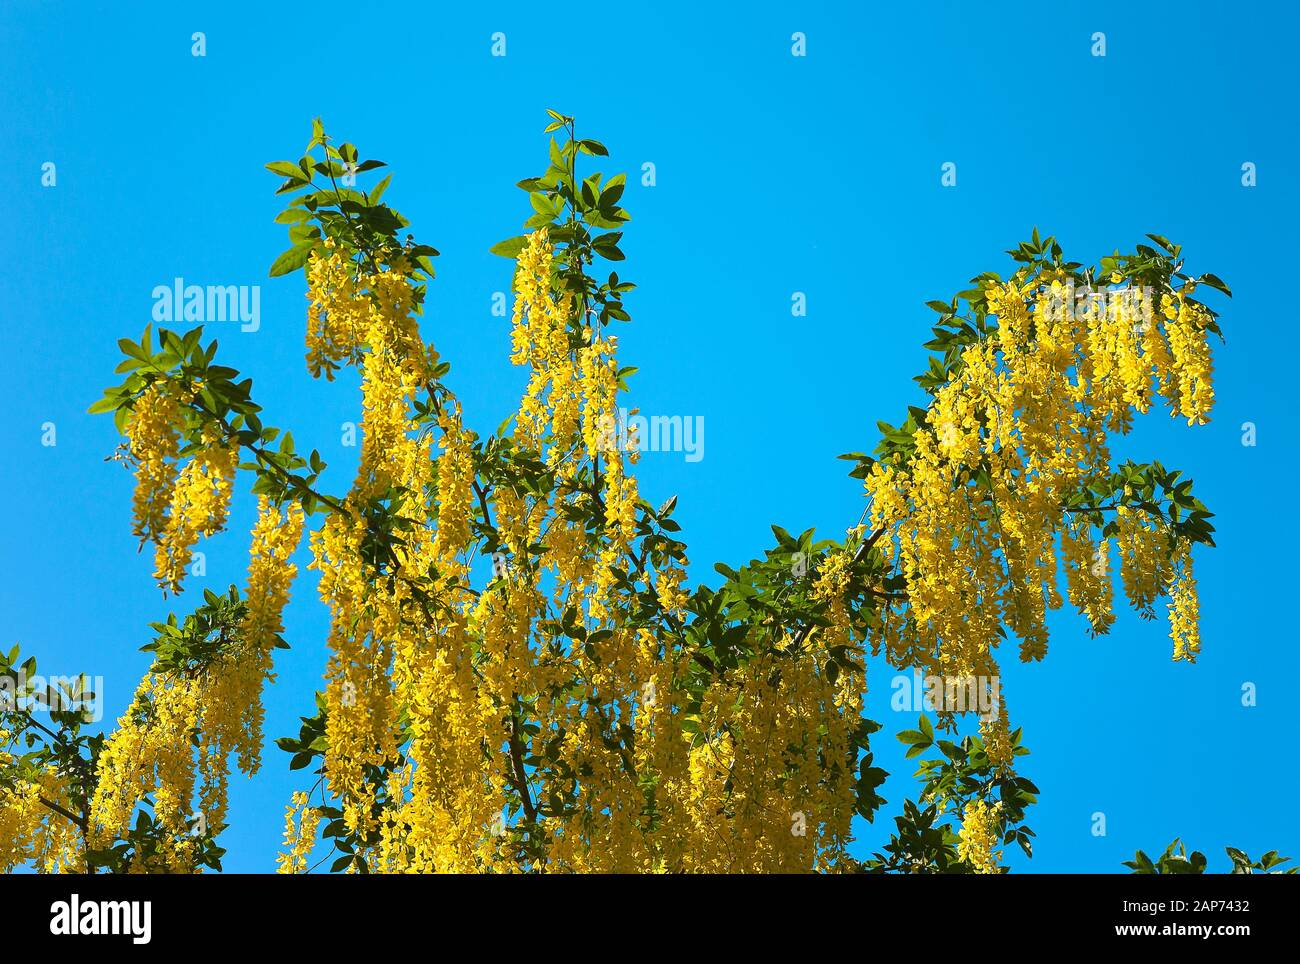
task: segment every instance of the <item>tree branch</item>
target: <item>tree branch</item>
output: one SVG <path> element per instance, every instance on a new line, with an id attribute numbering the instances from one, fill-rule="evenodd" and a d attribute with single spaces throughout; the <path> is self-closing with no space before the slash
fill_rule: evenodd
<path id="1" fill-rule="evenodd" d="M 51 801 L 47 800 L 44 796 L 39 796 L 39 801 L 50 810 L 64 817 L 80 828 L 83 832 L 87 830 L 87 820 L 83 817 L 79 817 L 61 806 Z"/>
<path id="2" fill-rule="evenodd" d="M 514 706 L 512 708 L 509 741 L 510 756 L 514 773 L 513 785 L 519 794 L 524 812 L 527 819 L 530 823 L 536 823 L 536 813 L 527 780 L 523 759 L 523 747 L 519 740 L 518 725 L 518 716 Z"/>

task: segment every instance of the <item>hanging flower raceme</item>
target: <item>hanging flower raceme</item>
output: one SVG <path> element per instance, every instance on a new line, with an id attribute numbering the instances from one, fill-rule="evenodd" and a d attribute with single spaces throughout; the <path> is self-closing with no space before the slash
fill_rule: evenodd
<path id="1" fill-rule="evenodd" d="M 182 403 L 194 400 L 196 390 L 183 391 L 174 383 L 162 378 L 144 390 L 134 404 L 125 427 L 127 438 L 125 458 L 134 464 L 137 478 L 134 500 L 133 534 L 155 543 L 155 576 L 166 591 L 179 593 L 198 538 L 211 535 L 225 528 L 240 446 L 226 440 L 219 424 L 208 423 L 199 430 L 196 448 L 182 465 L 179 460 L 185 423 Z"/>
<path id="2" fill-rule="evenodd" d="M 72 781 L 59 775 L 53 766 L 45 766 L 34 772 L 28 771 L 22 778 L 0 786 L 0 873 L 10 873 L 20 867 L 32 867 L 42 873 L 80 873 L 86 870 L 80 828 L 67 814 L 77 814 L 78 806 L 72 797 Z M 7 770 L 17 759 L 3 748 L 11 745 L 14 733 L 0 726 L 0 770 Z"/>
<path id="3" fill-rule="evenodd" d="M 179 450 L 180 407 L 167 381 L 161 379 L 149 386 L 135 403 L 125 429 L 127 437 L 127 457 L 134 463 L 137 479 L 133 500 L 134 504 L 133 534 L 141 537 L 142 541 L 159 538 L 165 529 L 176 473 L 174 460 Z"/>
<path id="4" fill-rule="evenodd" d="M 282 511 L 263 498 L 253 533 L 248 585 L 241 619 L 236 626 L 221 629 L 217 650 L 188 665 L 156 666 L 142 681 L 132 701 L 100 753 L 88 829 L 91 845 L 102 848 L 126 834 L 141 803 L 151 799 L 155 818 L 166 836 L 156 856 L 138 854 L 142 870 L 163 869 L 169 872 L 187 872 L 195 867 L 197 841 L 192 826 L 196 811 L 202 814 L 202 825 L 217 831 L 225 823 L 230 754 L 236 754 L 240 770 L 250 775 L 258 770 L 262 738 L 261 685 L 270 677 L 271 653 L 278 641 L 295 567 L 288 561 L 301 537 L 303 510 L 294 503 Z"/>
<path id="5" fill-rule="evenodd" d="M 1041 660 L 1047 649 L 1046 613 L 1063 603 L 1057 588 L 1058 552 L 1065 564 L 1069 597 L 1096 633 L 1106 632 L 1113 621 L 1107 539 L 1094 533 L 1091 516 L 1110 511 L 1125 593 L 1135 610 L 1150 615 L 1155 600 L 1170 594 L 1181 543 L 1166 520 L 1124 485 L 1110 506 L 1076 505 L 1075 494 L 1112 477 L 1107 434 L 1128 432 L 1134 413 L 1147 411 L 1158 392 L 1189 422 L 1205 421 L 1211 401 L 1207 310 L 1178 293 L 1156 300 L 1149 290 L 1128 289 L 1078 302 L 1060 281 L 991 283 L 983 291 L 987 311 L 998 318 L 993 336 L 963 348 L 948 382 L 937 387 L 923 422 L 915 428 L 909 456 L 875 463 L 866 478 L 871 525 L 885 534 L 883 549 L 887 565 L 906 579 L 907 605 L 880 615 L 876 647 L 884 646 L 893 662 L 945 675 L 999 675 L 993 656 L 1003 625 L 1021 639 L 1021 659 Z M 1195 598 L 1190 579 L 1181 579 L 1170 604 L 1176 659 L 1195 654 Z"/>
<path id="6" fill-rule="evenodd" d="M 1200 650 L 1199 617 L 1199 603 L 1193 571 L 1190 549 L 1184 546 L 1178 555 L 1177 564 L 1179 570 L 1170 594 L 1169 615 L 1173 645 L 1173 659 L 1194 662 Z"/>
<path id="7" fill-rule="evenodd" d="M 345 257 L 331 237 L 324 242 L 324 252 L 315 252 L 308 262 L 306 272 L 308 284 L 307 366 L 314 378 L 323 374 L 331 381 L 340 363 L 354 359 L 361 347 L 368 327 L 372 304 L 364 291 L 364 282 L 359 279 L 357 265 Z"/>
<path id="8" fill-rule="evenodd" d="M 182 468 L 175 483 L 165 527 L 155 553 L 155 575 L 163 586 L 173 592 L 180 592 L 182 582 L 192 559 L 193 547 L 201 536 L 210 536 L 224 529 L 238 461 L 239 446 L 221 443 L 219 430 L 209 426 L 202 430 L 202 447 Z"/>
<path id="9" fill-rule="evenodd" d="M 497 434 L 482 439 L 441 377 L 446 368 L 419 332 L 422 248 L 383 227 L 406 222 L 367 195 L 308 194 L 319 228 L 294 228 L 295 245 L 308 243 L 308 370 L 328 378 L 343 364 L 360 370 L 362 439 L 356 479 L 345 499 L 319 499 L 329 513 L 311 540 L 321 597 L 332 611 L 322 710 L 297 748 L 322 758 L 321 807 L 295 796 L 287 817 L 282 871 L 303 872 L 321 818 L 347 839 L 350 867 L 383 871 L 756 871 L 848 868 L 853 815 L 872 813 L 864 713 L 868 649 L 998 700 L 984 706 L 972 752 L 1006 779 L 1021 748 L 998 690 L 997 646 L 1009 635 L 1026 661 L 1045 657 L 1049 613 L 1070 601 L 1098 634 L 1112 625 L 1111 543 L 1128 600 L 1143 613 L 1168 596 L 1176 655 L 1191 659 L 1198 645 L 1186 524 L 1111 462 L 1109 443 L 1162 396 L 1179 416 L 1202 421 L 1212 400 L 1206 332 L 1217 328 L 1186 292 L 1074 299 L 1072 266 L 1020 270 L 1011 282 L 981 280 L 976 322 L 955 324 L 924 383 L 933 399 L 887 440 L 885 458 L 866 470 L 867 522 L 787 579 L 770 556 L 718 590 L 686 590 L 686 558 L 668 509 L 643 502 L 634 473 L 640 441 L 623 422 L 617 340 L 606 331 L 630 283 L 587 275 L 598 256 L 618 260 L 623 180 L 576 179 L 577 156 L 600 146 L 573 138 L 571 119 L 552 116 L 571 135 L 544 176 L 520 183 L 534 196 L 528 234 L 495 249 L 516 255 L 510 359 L 525 370 L 519 406 Z M 959 855 L 975 871 L 998 872 L 1000 829 L 1018 807 L 974 800 L 963 811 Z M 199 760 L 200 778 L 214 783 L 207 760 L 237 742 L 235 733 Z M 276 162 L 292 188 L 304 166 Z M 184 557 L 188 530 L 178 530 L 172 555 Z M 265 677 L 265 660 L 240 690 Z"/>
<path id="10" fill-rule="evenodd" d="M 291 804 L 286 811 L 286 827 L 284 837 L 286 852 L 281 854 L 277 863 L 277 871 L 282 874 L 306 873 L 310 856 L 315 843 L 321 815 L 317 808 L 311 807 L 306 793 L 299 791 L 294 793 Z"/>
<path id="11" fill-rule="evenodd" d="M 130 705 L 100 753 L 95 792 L 90 805 L 89 838 L 95 848 L 104 848 L 127 832 L 139 804 L 152 794 L 155 818 L 166 834 L 165 844 L 155 858 L 159 869 L 182 873 L 193 867 L 194 841 L 188 830 L 196 784 L 193 740 L 198 734 L 202 692 L 199 678 L 149 674 L 142 681 Z M 153 863 L 141 867 L 142 871 L 153 868 Z"/>
<path id="12" fill-rule="evenodd" d="M 994 849 L 1000 841 L 999 820 L 1000 803 L 989 804 L 977 798 L 965 807 L 959 832 L 958 857 L 972 866 L 977 874 L 995 874 L 1001 872 L 1000 862 L 1002 854 Z"/>
<path id="13" fill-rule="evenodd" d="M 257 520 L 252 532 L 247 586 L 244 596 L 244 612 L 234 640 L 215 671 L 209 672 L 209 692 L 203 721 L 209 752 L 222 760 L 230 753 L 236 753 L 239 771 L 251 776 L 260 768 L 264 712 L 262 697 L 264 684 L 273 680 L 273 655 L 283 632 L 283 613 L 298 569 L 290 560 L 301 539 L 305 519 L 300 505 L 294 502 L 281 509 L 264 496 L 259 499 Z"/>
<path id="14" fill-rule="evenodd" d="M 347 351 L 319 349 L 362 368 L 362 447 L 356 482 L 344 504 L 313 537 L 314 568 L 321 570 L 320 594 L 332 611 L 331 656 L 327 673 L 325 770 L 331 792 L 340 799 L 346 826 L 379 846 L 363 848 L 379 869 L 472 869 L 477 850 L 460 846 L 468 821 L 485 827 L 483 781 L 476 769 L 450 769 L 446 758 L 480 759 L 482 726 L 472 683 L 472 655 L 465 646 L 463 605 L 474 514 L 474 433 L 464 429 L 454 399 L 443 393 L 437 418 L 439 456 L 415 415 L 417 395 L 432 383 L 438 354 L 420 338 L 408 268 L 399 257 L 385 271 L 361 270 L 333 254 L 321 259 L 309 276 L 313 301 L 308 340 L 325 343 L 310 331 L 343 323 Z M 406 522 L 395 540 L 375 531 L 368 515 L 384 502 Z M 387 783 L 377 785 L 373 774 L 395 764 L 404 753 L 413 763 L 392 770 Z M 355 270 L 355 284 L 338 276 Z"/>

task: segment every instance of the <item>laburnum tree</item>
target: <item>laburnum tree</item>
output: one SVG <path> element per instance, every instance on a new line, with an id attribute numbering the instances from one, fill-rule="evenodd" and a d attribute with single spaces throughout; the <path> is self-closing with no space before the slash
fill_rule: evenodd
<path id="1" fill-rule="evenodd" d="M 308 372 L 319 379 L 350 367 L 360 372 L 362 446 L 350 489 L 325 492 L 322 459 L 264 420 L 248 379 L 221 363 L 199 328 L 121 340 L 123 381 L 91 409 L 113 413 L 125 438 L 117 456 L 136 472 L 133 531 L 153 551 L 158 585 L 179 595 L 198 541 L 223 529 L 238 478 L 250 475 L 257 504 L 247 582 L 153 626 L 153 665 L 111 733 L 86 733 L 84 680 L 33 693 L 34 661 L 11 651 L 0 664 L 8 692 L 0 733 L 0 866 L 48 871 L 181 872 L 220 867 L 230 772 L 257 773 L 265 741 L 262 703 L 304 535 L 330 621 L 322 687 L 298 734 L 277 740 L 292 768 L 311 774 L 288 806 L 281 871 L 449 872 L 1003 872 L 1003 846 L 1032 847 L 1026 812 L 1039 791 L 1016 767 L 1026 750 L 1000 686 L 999 654 L 1009 642 L 1026 662 L 1046 657 L 1048 612 L 1070 603 L 1093 635 L 1113 625 L 1113 570 L 1129 604 L 1148 619 L 1166 604 L 1173 659 L 1194 661 L 1200 647 L 1192 550 L 1213 544 L 1210 514 L 1178 471 L 1111 458 L 1110 443 L 1155 406 L 1198 426 L 1213 406 L 1210 336 L 1220 334 L 1216 313 L 1197 295 L 1229 289 L 1213 274 L 1185 274 L 1180 246 L 1158 236 L 1086 268 L 1038 233 L 1011 252 L 1012 274 L 984 273 L 937 311 L 927 369 L 917 378 L 929 401 L 883 432 L 874 453 L 845 455 L 865 490 L 862 516 L 837 540 L 773 527 L 776 544 L 742 566 L 717 565 L 722 583 L 690 587 L 673 497 L 657 506 L 642 497 L 634 472 L 641 441 L 618 413 L 629 376 L 610 329 L 630 320 L 624 298 L 636 287 L 620 275 L 624 178 L 582 169 L 608 152 L 553 111 L 548 168 L 520 182 L 533 208 L 524 232 L 492 250 L 515 260 L 511 361 L 528 372 L 518 411 L 490 437 L 470 430 L 444 361 L 419 325 L 437 251 L 405 233 L 409 222 L 384 201 L 390 176 L 361 191 L 355 178 L 384 165 L 329 137 L 318 120 L 302 160 L 273 162 L 292 246 L 273 263 L 272 276 L 306 272 Z M 873 855 L 853 854 L 853 818 L 875 818 L 886 773 L 875 765 L 869 739 L 881 726 L 863 715 L 868 654 L 975 695 L 971 704 L 941 700 L 899 737 L 920 760 L 920 793 L 903 805 L 889 844 Z M 1204 871 L 1172 846 L 1157 864 L 1139 852 L 1135 871 Z M 1285 858 L 1229 852 L 1236 871 L 1272 870 Z"/>

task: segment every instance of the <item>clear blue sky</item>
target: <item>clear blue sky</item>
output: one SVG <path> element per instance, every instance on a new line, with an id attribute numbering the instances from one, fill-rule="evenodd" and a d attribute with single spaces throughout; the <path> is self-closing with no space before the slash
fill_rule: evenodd
<path id="1" fill-rule="evenodd" d="M 1 645 L 21 642 L 46 671 L 103 675 L 108 718 L 121 713 L 146 665 L 147 622 L 244 577 L 250 504 L 241 498 L 228 533 L 208 544 L 208 572 L 178 604 L 163 600 L 129 532 L 131 477 L 104 459 L 118 442 L 111 420 L 84 411 L 114 379 L 119 336 L 137 337 L 150 318 L 152 288 L 180 276 L 195 284 L 261 285 L 261 330 L 214 324 L 225 361 L 250 375 L 266 416 L 330 461 L 327 486 L 346 488 L 356 450 L 341 447 L 340 423 L 357 417 L 356 392 L 309 379 L 303 364 L 304 286 L 301 275 L 270 281 L 266 268 L 286 243 L 265 161 L 299 156 L 314 116 L 396 172 L 388 197 L 441 256 L 427 324 L 475 426 L 490 432 L 514 406 L 522 381 L 508 363 L 508 321 L 490 314 L 492 293 L 508 288 L 510 263 L 485 253 L 529 213 L 515 181 L 545 167 L 544 107 L 562 109 L 612 149 L 608 172 L 657 165 L 655 188 L 629 177 L 625 276 L 642 285 L 627 303 L 636 321 L 621 332 L 623 362 L 640 366 L 631 401 L 647 412 L 705 417 L 705 459 L 653 453 L 642 460 L 642 490 L 655 502 L 675 492 L 697 579 L 711 579 L 713 561 L 743 562 L 770 544 L 769 523 L 839 534 L 860 515 L 863 493 L 834 456 L 875 445 L 876 425 L 916 401 L 933 298 L 946 298 L 982 270 L 1008 270 L 1004 252 L 1039 226 L 1086 263 L 1155 231 L 1184 244 L 1191 268 L 1219 273 L 1237 295 L 1224 309 L 1214 422 L 1195 431 L 1160 414 L 1149 416 L 1116 454 L 1184 467 L 1217 517 L 1219 549 L 1200 553 L 1204 652 L 1197 666 L 1170 663 L 1167 626 L 1122 615 L 1110 637 L 1091 641 L 1074 617 L 1059 618 L 1045 664 L 1007 669 L 1006 695 L 1034 753 L 1024 765 L 1043 793 L 1029 820 L 1039 835 L 1035 859 L 1012 858 L 1015 869 L 1112 871 L 1139 846 L 1151 851 L 1179 834 L 1223 869 L 1223 845 L 1300 854 L 1292 702 L 1300 667 L 1293 626 L 1295 516 L 1285 499 L 1298 463 L 1286 331 L 1294 322 L 1296 168 L 1294 9 L 1266 2 L 1245 8 L 1119 3 L 761 3 L 730 5 L 666 2 L 578 9 L 585 40 L 570 39 L 534 4 L 455 5 L 320 3 L 293 9 L 257 4 L 80 4 L 13 0 L 0 8 L 0 258 L 0 366 L 6 387 L 0 503 L 9 507 L 0 557 Z M 323 670 L 326 617 L 310 578 L 299 578 L 268 710 L 267 739 L 295 732 Z M 288 797 L 300 777 L 269 744 L 262 775 L 233 781 L 228 870 L 271 870 Z M 889 711 L 891 669 L 874 664 L 869 699 L 890 805 L 860 839 L 877 847 L 914 783 L 890 733 L 915 722 Z M 791 318 L 792 292 L 807 293 L 808 317 Z M 957 164 L 957 187 L 940 187 L 940 166 Z M 1244 681 L 1258 685 L 1258 707 L 1240 705 Z M 493 32 L 506 33 L 507 57 L 489 55 Z M 1241 186 L 1242 163 L 1257 164 L 1258 186 Z M 807 34 L 807 57 L 790 55 L 794 31 Z M 192 32 L 206 33 L 206 58 L 191 56 Z M 43 163 L 57 164 L 57 187 L 41 187 Z M 1258 446 L 1242 447 L 1244 421 L 1257 424 Z M 57 446 L 41 446 L 43 422 L 57 424 Z M 1106 57 L 1091 56 L 1093 32 L 1106 33 Z M 1107 815 L 1107 837 L 1090 834 L 1095 811 Z"/>

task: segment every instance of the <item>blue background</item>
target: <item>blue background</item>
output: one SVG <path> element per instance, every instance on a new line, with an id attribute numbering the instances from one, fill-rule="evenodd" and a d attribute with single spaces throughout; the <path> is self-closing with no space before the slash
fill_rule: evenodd
<path id="1" fill-rule="evenodd" d="M 1217 518 L 1219 548 L 1198 554 L 1204 654 L 1196 666 L 1171 663 L 1167 627 L 1123 613 L 1110 636 L 1092 641 L 1073 614 L 1060 614 L 1046 663 L 1021 668 L 1007 647 L 1005 694 L 1033 752 L 1023 767 L 1043 792 L 1028 821 L 1039 833 L 1034 860 L 1010 854 L 1014 869 L 1113 871 L 1139 847 L 1157 852 L 1177 834 L 1225 869 L 1224 845 L 1296 854 L 1293 690 L 1300 675 L 1290 609 L 1297 524 L 1288 499 L 1297 443 L 1285 330 L 1294 323 L 1296 166 L 1294 11 L 1280 5 L 978 4 L 659 3 L 581 8 L 563 22 L 532 4 L 453 5 L 77 4 L 17 1 L 0 9 L 0 368 L 5 382 L 0 501 L 7 508 L 0 560 L 1 645 L 21 642 L 46 672 L 103 675 L 107 724 L 122 711 L 147 663 L 148 622 L 191 607 L 199 586 L 243 585 L 251 501 L 240 497 L 228 532 L 207 544 L 208 572 L 180 601 L 162 600 L 129 531 L 131 476 L 104 458 L 119 442 L 110 418 L 84 413 L 114 377 L 119 336 L 139 337 L 157 284 L 262 284 L 260 332 L 214 323 L 223 361 L 252 376 L 265 417 L 329 460 L 326 488 L 346 489 L 357 450 L 341 447 L 340 425 L 359 416 L 354 382 L 312 382 L 303 366 L 303 276 L 269 280 L 265 269 L 287 243 L 266 161 L 299 156 L 314 116 L 396 172 L 387 196 L 441 252 L 424 330 L 454 367 L 450 378 L 476 428 L 490 432 L 516 405 L 523 373 L 508 364 L 508 320 L 490 315 L 492 292 L 508 290 L 511 262 L 486 254 L 530 213 L 515 180 L 544 170 L 546 106 L 578 116 L 579 132 L 611 147 L 606 172 L 629 171 L 625 276 L 639 283 L 620 333 L 623 363 L 640 366 L 630 401 L 645 412 L 704 416 L 705 459 L 647 453 L 639 473 L 652 502 L 677 492 L 695 579 L 714 579 L 713 561 L 743 562 L 771 544 L 770 523 L 838 535 L 860 515 L 863 493 L 835 455 L 874 446 L 878 417 L 897 422 L 913 402 L 933 314 L 922 302 L 950 296 L 981 270 L 1009 270 L 1004 252 L 1039 227 L 1088 264 L 1155 231 L 1184 244 L 1190 270 L 1217 272 L 1236 292 L 1224 308 L 1214 422 L 1197 430 L 1155 412 L 1115 452 L 1185 468 Z M 253 781 L 234 777 L 227 870 L 271 870 L 288 797 L 303 778 L 268 741 L 295 732 L 324 668 L 326 616 L 305 570 L 296 584 L 277 684 L 268 691 L 266 766 Z M 860 834 L 864 849 L 879 847 L 913 781 L 892 734 L 916 721 L 889 708 L 893 670 L 872 664 L 869 713 L 886 724 L 876 743 L 890 805 Z M 957 164 L 958 186 L 940 187 L 940 165 Z M 790 316 L 794 291 L 807 293 L 807 318 Z M 507 34 L 507 57 L 490 56 L 492 32 Z M 192 32 L 206 32 L 207 57 L 191 56 Z M 57 187 L 40 186 L 43 162 L 57 164 Z M 807 57 L 791 56 L 792 32 L 807 34 Z M 1258 187 L 1241 186 L 1241 165 L 1257 164 Z M 1259 706 L 1242 707 L 1241 686 L 1256 683 Z M 1106 32 L 1107 56 L 1091 56 L 1093 31 Z M 40 445 L 45 421 L 57 423 L 57 446 Z M 644 161 L 657 165 L 657 186 L 640 185 Z M 1241 444 L 1245 421 L 1257 425 L 1258 446 Z M 1106 837 L 1092 835 L 1094 812 L 1106 814 Z"/>

